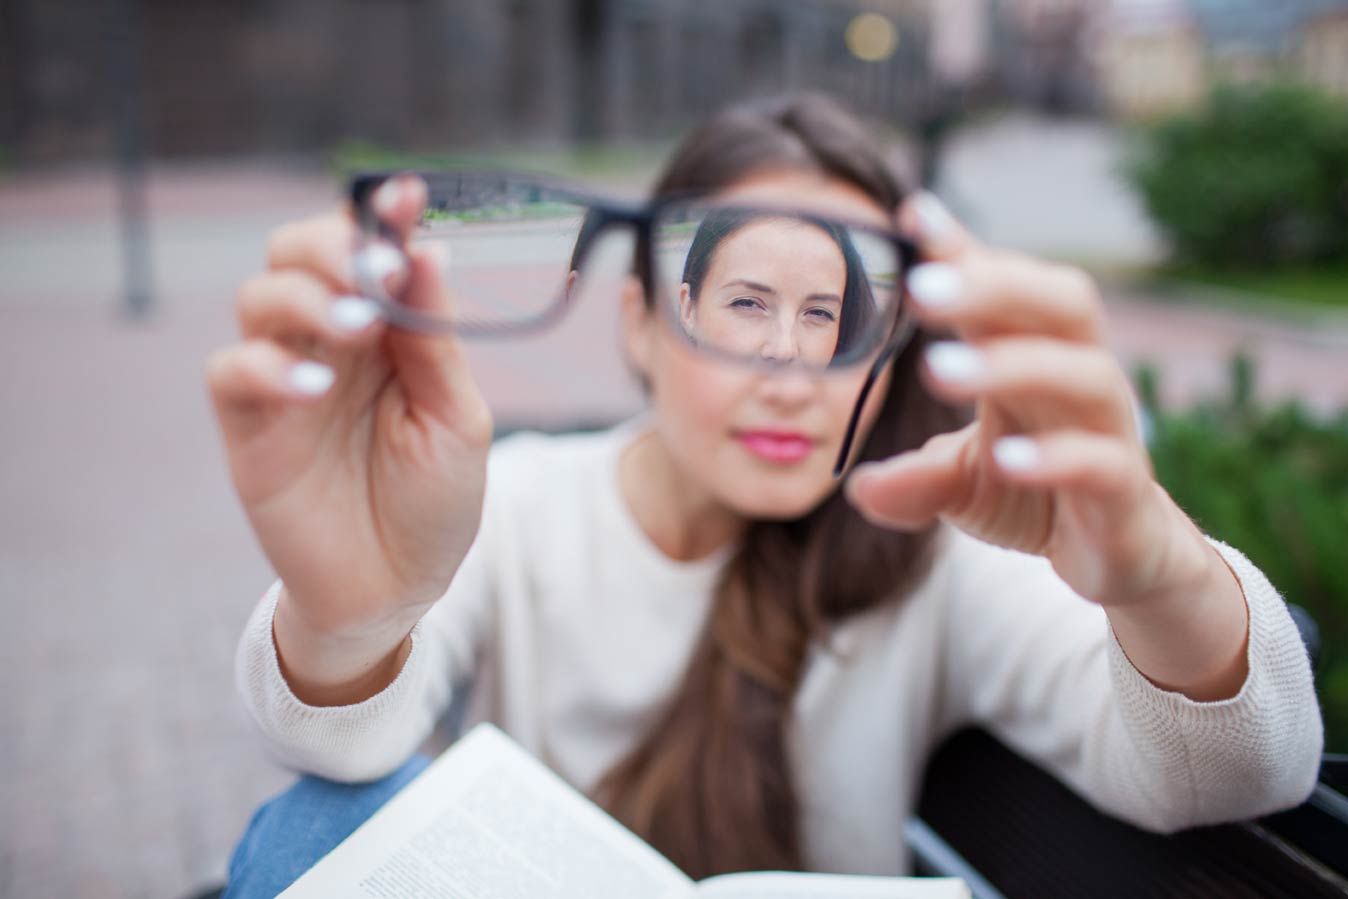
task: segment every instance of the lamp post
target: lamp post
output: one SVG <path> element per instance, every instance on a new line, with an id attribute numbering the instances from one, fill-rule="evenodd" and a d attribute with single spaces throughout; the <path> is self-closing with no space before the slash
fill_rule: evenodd
<path id="1" fill-rule="evenodd" d="M 115 98 L 117 143 L 117 204 L 123 275 L 123 316 L 132 321 L 146 320 L 152 310 L 152 276 L 146 189 L 146 145 L 143 115 L 143 82 L 140 68 L 142 20 L 139 0 L 117 0 L 105 7 L 110 15 L 106 30 L 113 73 L 113 90 Z"/>

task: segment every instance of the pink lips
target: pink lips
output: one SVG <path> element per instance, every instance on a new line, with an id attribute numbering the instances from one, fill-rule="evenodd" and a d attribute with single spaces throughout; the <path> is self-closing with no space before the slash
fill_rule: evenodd
<path id="1" fill-rule="evenodd" d="M 801 434 L 790 432 L 762 431 L 753 431 L 736 434 L 737 438 L 742 445 L 752 453 L 768 461 L 779 463 L 789 463 L 799 461 L 809 454 L 813 447 L 813 441 Z"/>

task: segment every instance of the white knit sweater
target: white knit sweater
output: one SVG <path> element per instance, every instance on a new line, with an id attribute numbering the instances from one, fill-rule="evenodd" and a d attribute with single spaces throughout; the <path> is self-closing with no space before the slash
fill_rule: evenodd
<path id="1" fill-rule="evenodd" d="M 849 620 L 835 630 L 831 648 L 813 648 L 797 697 L 789 738 L 807 863 L 814 871 L 901 874 L 909 867 L 900 826 L 913 809 L 924 760 L 943 736 L 966 723 L 981 723 L 1019 752 L 1045 765 L 1092 803 L 1141 827 L 1162 830 L 1257 815 L 1302 802 L 1314 785 L 1324 736 L 1305 649 L 1277 591 L 1239 551 L 1212 541 L 1237 574 L 1249 606 L 1249 678 L 1234 699 L 1203 704 L 1157 688 L 1133 668 L 1114 638 L 1102 609 L 1074 595 L 1044 559 L 997 548 L 945 527 L 931 575 L 904 599 Z M 481 533 L 448 592 L 417 624 L 408 661 L 394 683 L 374 698 L 346 707 L 311 707 L 296 699 L 280 673 L 271 629 L 279 581 L 267 591 L 244 631 L 237 657 L 238 687 L 267 747 L 286 766 L 345 782 L 378 778 L 407 760 L 446 710 L 453 690 L 473 681 L 466 724 L 491 720 L 575 786 L 585 791 L 644 734 L 680 681 L 705 617 L 723 554 L 693 563 L 674 563 L 647 540 L 624 503 L 617 482 L 617 455 L 642 424 L 633 422 L 599 434 L 554 437 L 524 433 L 500 442 L 491 453 Z"/>

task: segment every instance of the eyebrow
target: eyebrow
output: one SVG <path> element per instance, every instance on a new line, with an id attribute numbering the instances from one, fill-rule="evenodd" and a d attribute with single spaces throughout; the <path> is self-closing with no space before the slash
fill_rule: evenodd
<path id="1" fill-rule="evenodd" d="M 776 295 L 777 291 L 770 286 L 745 279 L 735 279 L 723 285 L 721 289 L 738 286 L 742 286 L 754 291 Z M 806 300 L 827 301 L 841 304 L 842 300 L 840 296 L 834 293 L 816 293 L 808 296 Z"/>

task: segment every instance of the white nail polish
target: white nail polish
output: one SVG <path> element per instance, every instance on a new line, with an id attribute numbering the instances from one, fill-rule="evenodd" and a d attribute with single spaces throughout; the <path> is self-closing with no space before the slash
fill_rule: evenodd
<path id="1" fill-rule="evenodd" d="M 992 448 L 993 456 L 1000 467 L 1010 471 L 1026 471 L 1038 464 L 1040 456 L 1038 447 L 1031 438 L 1017 435 L 1004 437 L 996 441 Z"/>
<path id="2" fill-rule="evenodd" d="M 925 359 L 930 369 L 940 380 L 958 384 L 968 383 L 980 377 L 987 368 L 982 352 L 966 344 L 953 341 L 944 341 L 931 344 L 925 352 Z"/>
<path id="3" fill-rule="evenodd" d="M 918 265 L 909 272 L 906 283 L 911 296 L 922 305 L 933 309 L 950 307 L 956 304 L 963 291 L 962 279 L 957 269 L 946 263 L 933 262 Z"/>
<path id="4" fill-rule="evenodd" d="M 380 317 L 380 307 L 370 300 L 361 297 L 343 296 L 334 301 L 330 309 L 330 317 L 338 327 L 349 332 L 360 332 Z"/>
<path id="5" fill-rule="evenodd" d="M 331 386 L 335 379 L 335 373 L 332 368 L 321 363 L 306 360 L 296 364 L 290 369 L 289 380 L 292 387 L 300 393 L 312 396 L 317 396 L 326 392 Z"/>
<path id="6" fill-rule="evenodd" d="M 376 190 L 373 199 L 373 205 L 375 210 L 379 215 L 387 217 L 395 213 L 403 190 L 401 178 L 395 176 L 385 180 L 381 186 Z"/>
<path id="7" fill-rule="evenodd" d="M 954 219 L 941 201 L 933 193 L 923 190 L 916 195 L 913 202 L 922 236 L 929 240 L 938 239 L 952 230 Z"/>
<path id="8" fill-rule="evenodd" d="M 400 271 L 405 267 L 405 261 L 402 253 L 385 243 L 375 241 L 357 252 L 351 260 L 357 287 L 364 295 L 386 299 L 390 299 L 385 281 L 390 275 Z"/>

